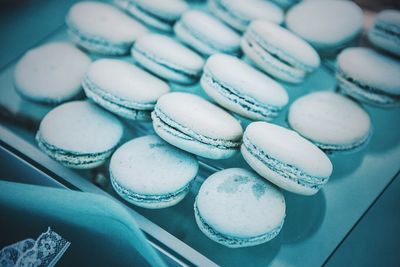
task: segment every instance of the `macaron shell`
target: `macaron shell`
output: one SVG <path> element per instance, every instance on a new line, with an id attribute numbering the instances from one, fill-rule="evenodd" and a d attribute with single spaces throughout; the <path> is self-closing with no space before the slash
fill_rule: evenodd
<path id="1" fill-rule="evenodd" d="M 325 1 L 304 1 L 292 7 L 288 12 L 286 18 L 286 24 L 289 29 L 309 42 L 317 48 L 326 48 L 338 46 L 351 40 L 359 34 L 361 33 L 363 25 L 363 13 L 360 7 L 351 1 L 335 0 L 327 0 Z"/>
<path id="2" fill-rule="evenodd" d="M 49 144 L 58 148 L 69 152 L 82 153 L 87 154 L 104 152 L 114 148 L 119 142 L 123 133 L 123 126 L 117 118 L 102 109 L 96 105 L 86 101 L 72 101 L 59 106 L 49 112 L 43 119 L 40 124 L 39 131 L 42 139 Z"/>
<path id="3" fill-rule="evenodd" d="M 297 133 L 293 131 L 277 125 L 265 122 L 252 122 L 246 129 L 244 135 L 253 145 L 271 157 L 283 163 L 291 165 L 303 171 L 310 176 L 321 177 L 321 178 L 330 176 L 332 172 L 332 164 L 327 156 L 316 146 L 309 141 L 302 137 Z"/>
<path id="4" fill-rule="evenodd" d="M 155 104 L 158 98 L 169 91 L 169 87 L 167 83 L 134 65 L 124 61 L 112 59 L 100 59 L 91 64 L 87 73 L 87 78 L 102 90 L 118 98 L 136 103 L 151 104 Z"/>
<path id="5" fill-rule="evenodd" d="M 284 107 L 288 102 L 288 95 L 285 89 L 280 84 L 238 58 L 222 54 L 217 54 L 210 57 L 205 64 L 204 69 L 211 74 L 213 78 L 234 89 L 244 95 L 249 96 L 262 103 L 278 107 Z"/>
<path id="6" fill-rule="evenodd" d="M 192 130 L 196 133 L 210 138 L 235 141 L 240 140 L 242 135 L 242 128 L 239 122 L 230 114 L 217 106 L 198 96 L 189 93 L 174 92 L 161 96 L 155 105 L 159 109 L 171 119 L 177 123 Z"/>
<path id="7" fill-rule="evenodd" d="M 263 40 L 271 46 L 278 49 L 283 53 L 291 57 L 295 60 L 311 68 L 315 68 L 319 67 L 320 63 L 320 59 L 317 53 L 309 44 L 299 37 L 284 28 L 270 22 L 261 20 L 256 20 L 251 23 L 247 30 L 258 36 L 262 40 Z"/>
<path id="8" fill-rule="evenodd" d="M 281 192 L 274 186 L 263 179 L 253 172 L 248 171 L 244 169 L 232 168 L 215 173 L 206 179 L 202 185 L 196 200 L 198 210 L 204 221 L 219 232 L 225 235 L 242 238 L 254 237 L 265 234 L 280 226 L 283 222 L 285 215 L 285 201 Z"/>
<path id="9" fill-rule="evenodd" d="M 98 2 L 87 1 L 73 5 L 67 15 L 67 25 L 74 27 L 84 34 L 90 35 L 94 37 L 99 37 L 112 42 L 119 43 L 132 43 L 141 35 L 148 30 L 141 24 L 111 5 Z"/>
<path id="10" fill-rule="evenodd" d="M 285 190 L 298 194 L 309 196 L 316 194 L 319 190 L 316 188 L 308 187 L 301 185 L 296 182 L 285 177 L 270 169 L 261 161 L 247 150 L 247 149 L 242 143 L 241 149 L 241 153 L 246 162 L 250 165 L 252 169 L 272 183 Z"/>
<path id="11" fill-rule="evenodd" d="M 314 142 L 329 145 L 339 146 L 347 147 L 366 139 L 369 135 L 371 131 L 371 121 L 368 114 L 363 108 L 353 101 L 339 94 L 332 92 L 316 92 L 304 96 L 296 100 L 289 109 L 288 118 L 289 125 L 300 134 Z"/>
<path id="12" fill-rule="evenodd" d="M 173 193 L 188 185 L 196 176 L 198 169 L 198 163 L 196 158 L 192 155 L 168 144 L 157 136 L 152 135 L 150 136 L 145 136 L 134 139 L 126 143 L 116 150 L 112 157 L 110 165 L 110 171 L 114 179 L 122 186 L 139 194 L 152 195 L 159 195 Z"/>
<path id="13" fill-rule="evenodd" d="M 90 58 L 74 46 L 67 43 L 56 42 L 43 45 L 39 47 L 29 50 L 19 61 L 16 66 L 14 74 L 14 78 L 16 89 L 24 96 L 33 100 L 54 103 L 58 103 L 72 98 L 78 94 L 81 90 L 81 82 L 87 69 L 91 62 Z"/>
<path id="14" fill-rule="evenodd" d="M 180 20 L 175 24 L 174 29 L 176 35 L 190 46 L 194 47 L 195 49 L 204 54 L 211 54 L 224 51 L 234 53 L 238 53 L 240 46 L 240 36 L 230 28 L 214 17 L 204 12 L 196 10 L 189 10 L 183 14 Z"/>
<path id="15" fill-rule="evenodd" d="M 390 94 L 396 95 L 400 95 L 400 62 L 394 59 L 379 53 L 371 49 L 358 47 L 360 48 L 349 48 L 342 51 L 339 55 L 337 61 L 338 67 L 345 75 L 349 76 L 353 79 L 369 86 Z"/>

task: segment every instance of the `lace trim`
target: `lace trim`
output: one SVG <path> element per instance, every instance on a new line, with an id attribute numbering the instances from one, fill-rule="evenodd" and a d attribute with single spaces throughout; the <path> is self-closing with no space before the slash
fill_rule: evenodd
<path id="1" fill-rule="evenodd" d="M 55 265 L 69 247 L 71 243 L 52 230 L 48 227 L 47 231 L 41 234 L 37 240 L 30 239 L 26 239 L 5 247 L 0 252 L 0 267 L 7 267 L 16 266 L 20 267 L 24 266 L 35 267 L 51 267 Z"/>

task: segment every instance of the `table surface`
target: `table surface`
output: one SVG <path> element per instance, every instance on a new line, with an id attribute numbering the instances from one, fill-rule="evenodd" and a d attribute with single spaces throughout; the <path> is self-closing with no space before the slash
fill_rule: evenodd
<path id="1" fill-rule="evenodd" d="M 287 215 L 285 224 L 280 235 L 269 243 L 255 247 L 231 250 L 209 240 L 200 232 L 195 223 L 192 209 L 194 198 L 202 181 L 215 170 L 211 167 L 203 167 L 190 194 L 178 205 L 170 208 L 156 211 L 137 208 L 123 202 L 180 240 L 219 265 L 240 266 L 245 264 L 249 266 L 319 266 L 324 264 L 338 266 L 351 262 L 356 265 L 371 264 L 384 261 L 386 266 L 395 265 L 400 259 L 395 250 L 399 245 L 399 229 L 400 211 L 397 207 L 400 185 L 398 174 L 400 167 L 400 109 L 381 109 L 366 107 L 371 117 L 374 128 L 374 133 L 369 144 L 364 150 L 351 154 L 336 154 L 330 156 L 334 166 L 334 172 L 326 187 L 313 197 L 304 197 L 285 192 L 287 203 Z M 29 129 L 23 129 L 8 121 L 1 123 L 34 146 L 34 129 L 41 117 L 49 111 L 49 107 L 38 106 L 20 99 L 14 90 L 12 78 L 15 61 L 28 49 L 44 42 L 68 39 L 63 24 L 65 14 L 74 1 L 26 1 L 24 6 L 16 4 L 8 9 L 1 9 L 0 22 L 3 26 L 0 31 L 3 41 L 0 56 L 0 104 L 19 117 L 28 118 L 31 123 Z M 308 92 L 316 90 L 334 90 L 336 81 L 329 69 L 321 68 L 300 86 L 286 85 L 291 101 Z M 247 167 L 240 155 L 225 161 L 202 161 L 207 164 L 219 168 L 242 166 Z M 128 123 L 129 134 L 126 139 L 152 132 L 150 124 L 133 125 Z M 183 90 L 204 95 L 198 86 L 186 87 L 172 85 L 173 90 Z M 84 179 L 90 179 L 91 171 L 73 171 Z M 275 123 L 285 125 L 286 109 Z M 108 183 L 104 190 L 118 198 Z M 128 56 L 125 60 L 132 61 Z"/>

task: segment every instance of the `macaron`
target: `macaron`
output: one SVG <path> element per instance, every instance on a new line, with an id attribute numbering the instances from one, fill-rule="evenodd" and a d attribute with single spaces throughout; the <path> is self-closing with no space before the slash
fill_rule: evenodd
<path id="1" fill-rule="evenodd" d="M 233 248 L 248 247 L 258 245 L 269 241 L 278 235 L 282 227 L 284 222 L 286 206 L 284 197 L 280 190 L 253 172 L 239 168 L 232 168 L 216 172 L 205 180 L 200 189 L 195 201 L 194 206 L 195 219 L 200 230 L 210 239 L 227 247 Z"/>
<path id="2" fill-rule="evenodd" d="M 344 50 L 338 55 L 337 62 L 337 71 L 336 75 L 338 82 L 338 87 L 339 91 L 365 103 L 381 107 L 389 107 L 398 106 L 400 102 L 400 61 L 377 52 L 371 49 L 358 47 L 360 48 L 348 48 Z"/>
<path id="3" fill-rule="evenodd" d="M 161 0 L 114 0 L 114 3 L 119 7 L 124 10 L 132 16 L 146 25 L 160 31 L 168 32 L 172 31 L 173 24 L 179 19 L 183 12 L 189 8 L 186 2 L 182 0 L 167 0 L 169 1 Z"/>
<path id="4" fill-rule="evenodd" d="M 141 207 L 154 209 L 172 206 L 181 201 L 187 194 L 190 190 L 191 185 L 198 171 L 199 165 L 197 160 L 194 156 L 175 147 L 167 143 L 155 135 L 149 135 L 134 139 L 124 144 L 116 150 L 111 159 L 110 164 L 110 177 L 112 185 L 116 192 L 123 198 L 131 203 Z"/>
<path id="5" fill-rule="evenodd" d="M 123 126 L 117 118 L 94 104 L 86 101 L 72 101 L 61 105 L 51 110 L 41 121 L 36 137 L 39 146 L 47 155 L 68 167 L 81 169 L 92 168 L 99 166 L 109 157 L 119 143 L 123 133 Z"/>
<path id="6" fill-rule="evenodd" d="M 303 1 L 291 8 L 286 15 L 286 25 L 288 29 L 304 39 L 320 52 L 321 54 L 326 55 L 333 54 L 355 42 L 362 32 L 363 28 L 363 11 L 358 5 L 351 1 L 335 0 L 327 0 L 323 1 Z"/>
<path id="7" fill-rule="evenodd" d="M 134 65 L 124 61 L 113 59 L 100 59 L 91 64 L 82 83 L 82 85 L 87 96 L 102 107 L 118 115 L 131 120 L 150 120 L 150 114 L 153 109 L 158 98 L 170 90 L 168 84 L 156 77 Z"/>
<path id="8" fill-rule="evenodd" d="M 58 104 L 72 99 L 78 96 L 81 92 L 81 82 L 90 63 L 91 59 L 81 51 L 69 43 L 57 42 L 42 45 L 30 50 L 18 61 L 14 71 L 14 82 L 15 88 L 19 95 L 26 99 L 37 102 L 47 104 Z"/>
<path id="9" fill-rule="evenodd" d="M 133 58 L 143 67 L 156 75 L 169 81 L 184 84 L 191 84 L 197 81 L 200 77 L 204 63 L 204 61 L 201 56 L 170 37 L 159 34 L 146 34 L 138 39 L 131 51 Z"/>
<path id="10" fill-rule="evenodd" d="M 207 56 L 217 53 L 223 53 L 235 55 L 240 55 L 240 36 L 233 30 L 216 18 L 202 11 L 196 10 L 189 10 L 183 14 L 181 18 L 174 26 L 174 31 L 178 39 L 201 54 Z"/>
<path id="11" fill-rule="evenodd" d="M 280 112 L 288 103 L 288 95 L 286 91 L 280 84 L 238 58 L 224 54 L 216 54 L 208 58 L 204 67 L 203 74 L 200 81 L 201 86 L 208 95 L 220 105 L 225 108 L 244 117 L 254 120 L 260 120 L 269 121 L 278 116 Z"/>
<path id="12" fill-rule="evenodd" d="M 252 122 L 246 129 L 243 136 L 243 143 L 241 147 L 241 152 L 246 162 L 260 175 L 276 185 L 288 191 L 303 195 L 313 195 L 317 193 L 328 180 L 332 172 L 333 167 L 331 162 L 324 152 L 315 145 L 300 135 L 296 132 L 277 125 L 265 122 Z"/>
<path id="13" fill-rule="evenodd" d="M 390 10 L 385 10 L 378 13 L 375 18 L 374 22 L 372 26 L 368 32 L 368 38 L 371 43 L 377 47 L 382 49 L 395 55 L 400 56 L 400 11 L 392 9 Z"/>
<path id="14" fill-rule="evenodd" d="M 311 93 L 299 98 L 291 104 L 288 114 L 288 122 L 291 128 L 306 138 L 325 151 L 346 151 L 353 150 L 360 147 L 366 143 L 371 134 L 371 120 L 367 112 L 357 103 L 337 93 L 325 91 Z"/>
<path id="15" fill-rule="evenodd" d="M 241 46 L 245 54 L 262 70 L 273 77 L 291 83 L 299 83 L 303 82 L 307 74 L 313 72 L 320 64 L 320 59 L 318 53 L 305 41 L 296 35 L 285 29 L 277 25 L 266 21 L 258 20 L 252 22 L 247 29 L 241 41 Z"/>
<path id="16" fill-rule="evenodd" d="M 268 1 L 258 0 L 248 0 L 244 1 L 238 0 L 210 0 L 208 3 L 208 7 L 212 13 L 234 29 L 238 31 L 243 32 L 247 27 L 252 20 L 260 19 L 267 20 L 273 23 L 280 24 L 284 21 L 284 13 L 282 9 L 278 6 L 273 3 Z"/>
<path id="17" fill-rule="evenodd" d="M 66 18 L 66 22 L 71 39 L 80 46 L 92 52 L 107 55 L 123 55 L 128 53 L 133 43 L 139 36 L 147 31 L 144 26 L 113 6 L 105 3 L 89 1 L 84 1 L 73 5 L 70 9 Z"/>
<path id="18" fill-rule="evenodd" d="M 242 130 L 240 123 L 230 114 L 217 106 L 196 95 L 180 92 L 173 92 L 164 95 L 158 99 L 154 110 L 151 115 L 153 120 L 153 128 L 158 135 L 169 143 L 184 150 L 202 157 L 213 159 L 224 159 L 233 156 L 238 150 L 241 144 Z"/>

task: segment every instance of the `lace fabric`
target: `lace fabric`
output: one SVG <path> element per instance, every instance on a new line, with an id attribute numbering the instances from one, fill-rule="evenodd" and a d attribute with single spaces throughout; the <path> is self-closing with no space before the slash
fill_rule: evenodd
<path id="1" fill-rule="evenodd" d="M 66 251 L 71 243 L 63 238 L 49 227 L 46 232 L 42 233 L 37 240 L 30 239 L 26 239 L 5 247 L 0 252 L 0 267 L 9 267 L 14 266 L 23 267 L 21 266 L 37 267 L 54 266 Z"/>

